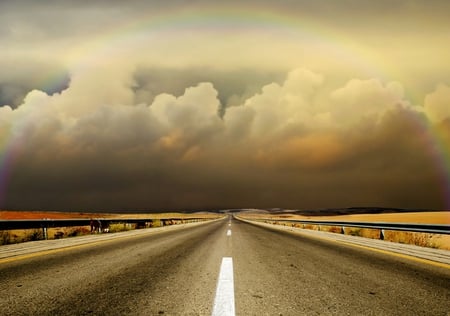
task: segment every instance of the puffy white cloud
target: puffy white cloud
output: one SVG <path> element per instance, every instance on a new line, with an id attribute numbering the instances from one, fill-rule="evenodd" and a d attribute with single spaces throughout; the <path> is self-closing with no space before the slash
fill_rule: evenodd
<path id="1" fill-rule="evenodd" d="M 404 94 L 402 86 L 398 82 L 393 82 L 383 85 L 379 80 L 373 79 L 366 80 L 354 79 L 348 82 L 344 87 L 337 89 L 331 93 L 331 98 L 332 106 L 330 110 L 336 123 L 345 125 L 350 124 L 354 124 L 363 119 L 369 119 L 377 122 L 386 111 L 400 105 L 405 105 Z"/>
<path id="2" fill-rule="evenodd" d="M 434 122 L 439 122 L 445 119 L 450 118 L 450 86 L 442 84 L 437 86 L 435 91 L 431 93 L 426 96 L 424 104 L 425 112 L 430 119 Z"/>
<path id="3" fill-rule="evenodd" d="M 413 191 L 427 184 L 426 193 L 410 200 L 409 205 L 440 205 L 436 193 L 435 171 L 420 143 L 421 134 L 407 116 L 421 114 L 417 109 L 410 106 L 399 83 L 384 84 L 377 80 L 352 80 L 331 91 L 325 87 L 325 77 L 306 69 L 296 69 L 288 73 L 285 82 L 264 85 L 258 93 L 246 99 L 239 105 L 228 107 L 222 117 L 219 112 L 221 105 L 216 88 L 210 83 L 205 82 L 189 87 L 179 96 L 165 93 L 157 95 L 151 103 L 141 102 L 137 104 L 132 70 L 125 69 L 112 79 L 109 71 L 74 76 L 67 90 L 52 95 L 36 90 L 29 92 L 19 108 L 0 107 L 0 144 L 4 145 L 11 135 L 21 135 L 17 159 L 11 170 L 12 176 L 6 206 L 25 205 L 21 196 L 29 196 L 29 206 L 63 208 L 69 203 L 75 207 L 97 207 L 101 208 L 136 207 L 158 208 L 226 206 L 268 206 L 311 207 L 339 206 L 347 200 L 365 204 L 400 206 Z M 425 111 L 432 119 L 446 117 L 445 106 L 449 89 L 443 86 L 428 96 L 425 103 Z M 61 199 L 49 199 L 49 192 L 55 192 Z M 308 192 L 308 196 L 298 194 L 299 189 Z M 414 182 L 409 178 L 412 171 L 415 175 Z M 348 199 L 356 193 L 358 199 Z"/>
<path id="4" fill-rule="evenodd" d="M 261 93 L 255 95 L 247 99 L 242 106 L 237 106 L 228 108 L 224 116 L 227 126 L 237 128 L 243 131 L 244 124 L 249 125 L 244 129 L 250 132 L 253 137 L 258 138 L 264 137 L 285 132 L 287 128 L 293 127 L 308 126 L 315 125 L 322 115 L 315 106 L 315 97 L 323 81 L 323 77 L 308 70 L 304 69 L 295 69 L 288 74 L 287 78 L 283 84 L 272 83 L 267 85 L 262 88 Z"/>
<path id="5" fill-rule="evenodd" d="M 165 94 L 157 96 L 154 102 L 151 106 L 152 111 L 160 121 L 165 121 L 171 128 L 200 129 L 219 123 L 218 112 L 220 104 L 217 97 L 218 93 L 210 83 L 202 83 L 198 85 L 199 86 L 187 88 L 182 96 L 176 98 L 173 96 Z"/>
<path id="6" fill-rule="evenodd" d="M 4 124 L 9 122 L 11 118 L 11 116 L 13 112 L 12 108 L 9 106 L 2 106 L 4 107 L 0 107 L 0 122 L 4 123 Z"/>

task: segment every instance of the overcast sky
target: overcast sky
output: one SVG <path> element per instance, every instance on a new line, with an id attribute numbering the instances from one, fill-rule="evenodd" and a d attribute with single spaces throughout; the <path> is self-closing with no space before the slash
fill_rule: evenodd
<path id="1" fill-rule="evenodd" d="M 449 1 L 332 1 L 72 1 L 0 1 L 0 209 L 111 210 L 237 208 L 270 208 L 315 209 L 333 207 L 367 206 L 450 209 L 450 42 Z"/>

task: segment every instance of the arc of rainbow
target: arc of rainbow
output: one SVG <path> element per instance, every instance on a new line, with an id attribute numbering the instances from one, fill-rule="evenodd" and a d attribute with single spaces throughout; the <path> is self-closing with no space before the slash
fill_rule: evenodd
<path id="1" fill-rule="evenodd" d="M 3 142 L 0 141 L 0 209 L 2 208 L 6 200 L 7 185 L 8 185 L 11 175 L 11 171 L 14 164 L 19 154 L 23 139 L 21 135 L 13 132 L 12 127 L 9 127 L 9 131 L 5 132 L 7 133 L 3 138 Z M 22 132 L 26 130 L 26 126 L 21 125 L 23 126 L 18 129 L 22 128 Z M 0 137 L 4 136 L 0 134 Z M 0 133 L 2 130 L 0 128 Z"/>
<path id="2" fill-rule="evenodd" d="M 175 36 L 179 31 L 189 29 L 195 31 L 206 32 L 210 30 L 232 31 L 238 33 L 242 30 L 254 30 L 260 32 L 276 30 L 289 35 L 294 39 L 301 38 L 309 42 L 322 45 L 329 55 L 333 55 L 345 64 L 352 65 L 373 77 L 384 78 L 384 74 L 380 72 L 378 68 L 372 66 L 374 62 L 368 60 L 362 51 L 357 52 L 351 40 L 342 34 L 327 28 L 306 17 L 299 17 L 286 10 L 271 11 L 270 8 L 241 5 L 237 8 L 224 5 L 219 8 L 213 6 L 205 7 L 198 11 L 191 10 L 184 8 L 156 14 L 152 13 L 146 13 L 131 22 L 126 22 L 100 32 L 97 36 L 72 54 L 68 59 L 69 68 L 79 71 L 90 71 L 97 64 L 109 60 L 113 61 L 127 50 L 128 43 L 134 39 L 148 38 L 163 32 L 170 40 L 170 36 Z M 139 47 L 135 42 L 132 47 Z M 346 48 L 352 46 L 352 51 Z"/>
<path id="3" fill-rule="evenodd" d="M 198 11 L 193 11 L 186 8 L 180 10 L 165 12 L 156 15 L 150 14 L 144 14 L 136 20 L 119 25 L 102 33 L 89 45 L 82 50 L 81 58 L 75 57 L 74 65 L 88 65 L 86 72 L 98 59 L 109 58 L 114 59 L 117 54 L 116 48 L 125 46 L 130 37 L 142 35 L 148 33 L 176 31 L 180 29 L 191 28 L 201 30 L 205 28 L 215 28 L 224 29 L 231 28 L 234 32 L 240 28 L 263 30 L 276 29 L 291 33 L 293 38 L 300 37 L 310 40 L 322 42 L 338 58 L 342 58 L 343 62 L 355 65 L 370 76 L 382 80 L 387 80 L 386 71 L 380 71 L 384 68 L 377 64 L 368 56 L 361 51 L 357 51 L 352 44 L 351 40 L 333 30 L 329 30 L 305 17 L 299 17 L 286 10 L 279 10 L 274 12 L 269 8 L 240 5 L 238 8 L 223 6 L 219 8 L 211 6 Z M 450 210 L 450 145 L 432 126 L 422 123 L 415 125 L 422 130 L 426 140 L 427 152 L 438 171 L 441 181 L 442 194 L 446 207 Z"/>
<path id="4" fill-rule="evenodd" d="M 428 119 L 423 116 L 426 114 L 413 111 L 405 111 L 406 119 L 413 125 L 420 136 L 421 143 L 422 143 L 427 155 L 433 163 L 434 169 L 435 169 L 440 186 L 441 194 L 446 210 L 450 210 L 450 135 L 446 135 L 442 128 L 439 126 L 434 126 Z"/>
<path id="5" fill-rule="evenodd" d="M 10 172 L 14 158 L 16 158 L 17 146 L 15 146 L 13 141 L 9 141 L 4 144 L 0 148 L 4 148 L 0 152 L 0 208 L 2 208 L 5 202 L 8 181 L 10 177 Z"/>
<path id="6" fill-rule="evenodd" d="M 236 27 L 262 29 L 282 29 L 288 32 L 292 32 L 293 36 L 302 36 L 311 40 L 319 41 L 329 48 L 331 52 L 348 63 L 356 64 L 360 69 L 364 69 L 369 75 L 384 79 L 385 75 L 362 52 L 354 51 L 349 51 L 348 46 L 355 50 L 349 40 L 337 33 L 327 29 L 303 17 L 298 18 L 287 11 L 272 12 L 270 8 L 258 8 L 242 5 L 237 8 L 224 6 L 218 9 L 213 7 L 206 7 L 199 11 L 194 11 L 184 8 L 158 14 L 144 14 L 135 21 L 122 23 L 116 27 L 108 29 L 101 33 L 92 41 L 70 57 L 68 63 L 71 68 L 86 71 L 92 71 L 96 61 L 106 58 L 113 59 L 119 57 L 121 52 L 120 47 L 124 46 L 131 38 L 147 34 L 168 31 L 175 31 L 185 28 L 201 29 L 205 27 L 228 28 L 238 29 Z M 450 159 L 449 144 L 440 137 L 428 126 L 422 126 L 429 140 L 432 156 L 442 177 L 443 192 L 446 205 L 450 209 Z M 4 146 L 0 163 L 0 208 L 1 206 L 1 198 L 4 194 L 7 186 L 8 170 L 11 166 L 17 151 L 16 140 L 12 137 Z M 57 77 L 54 73 L 52 77 Z"/>
<path id="7" fill-rule="evenodd" d="M 445 134 L 445 132 L 439 127 L 428 126 L 430 127 L 426 130 L 431 134 L 427 138 L 429 142 L 429 154 L 434 162 L 440 177 L 442 194 L 444 198 L 446 205 L 446 209 L 450 211 L 450 135 Z M 450 217 L 449 220 L 450 223 Z"/>

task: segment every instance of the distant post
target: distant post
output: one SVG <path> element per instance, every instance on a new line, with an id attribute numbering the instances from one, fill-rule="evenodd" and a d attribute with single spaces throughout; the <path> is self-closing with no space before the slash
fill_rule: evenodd
<path id="1" fill-rule="evenodd" d="M 48 221 L 47 223 L 48 219 L 46 218 L 43 219 L 44 221 L 42 229 L 43 231 L 43 236 L 44 240 L 48 240 Z"/>

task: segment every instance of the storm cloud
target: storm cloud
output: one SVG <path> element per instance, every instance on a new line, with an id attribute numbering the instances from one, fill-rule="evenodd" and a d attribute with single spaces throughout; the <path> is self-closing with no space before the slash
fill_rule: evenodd
<path id="1" fill-rule="evenodd" d="M 110 210 L 238 208 L 243 207 L 313 209 L 330 207 L 375 206 L 440 209 L 449 207 L 450 183 L 445 153 L 450 146 L 450 79 L 448 1 L 377 1 L 289 1 L 209 2 L 201 1 L 91 1 L 1 1 L 0 7 L 0 55 L 0 209 Z"/>
<path id="2" fill-rule="evenodd" d="M 153 209 L 251 207 L 313 208 L 358 205 L 369 205 L 440 208 L 444 202 L 439 182 L 440 172 L 427 150 L 427 130 L 418 128 L 420 122 L 425 126 L 429 120 L 443 124 L 450 116 L 441 106 L 450 99 L 447 86 L 440 86 L 427 96 L 424 111 L 414 107 L 405 98 L 399 83 L 383 83 L 374 79 L 364 80 L 354 79 L 331 91 L 323 89 L 325 76 L 306 69 L 295 69 L 288 73 L 284 82 L 267 84 L 241 104 L 227 108 L 222 118 L 218 111 L 222 106 L 213 83 L 205 82 L 189 87 L 179 96 L 163 93 L 155 96 L 151 103 L 132 103 L 137 100 L 132 71 L 108 81 L 109 72 L 73 79 L 68 89 L 52 95 L 36 90 L 30 92 L 18 108 L 0 107 L 0 127 L 3 143 L 16 139 L 16 159 L 12 162 L 4 208 L 94 209 Z M 97 82 L 94 89 L 91 80 Z"/>

